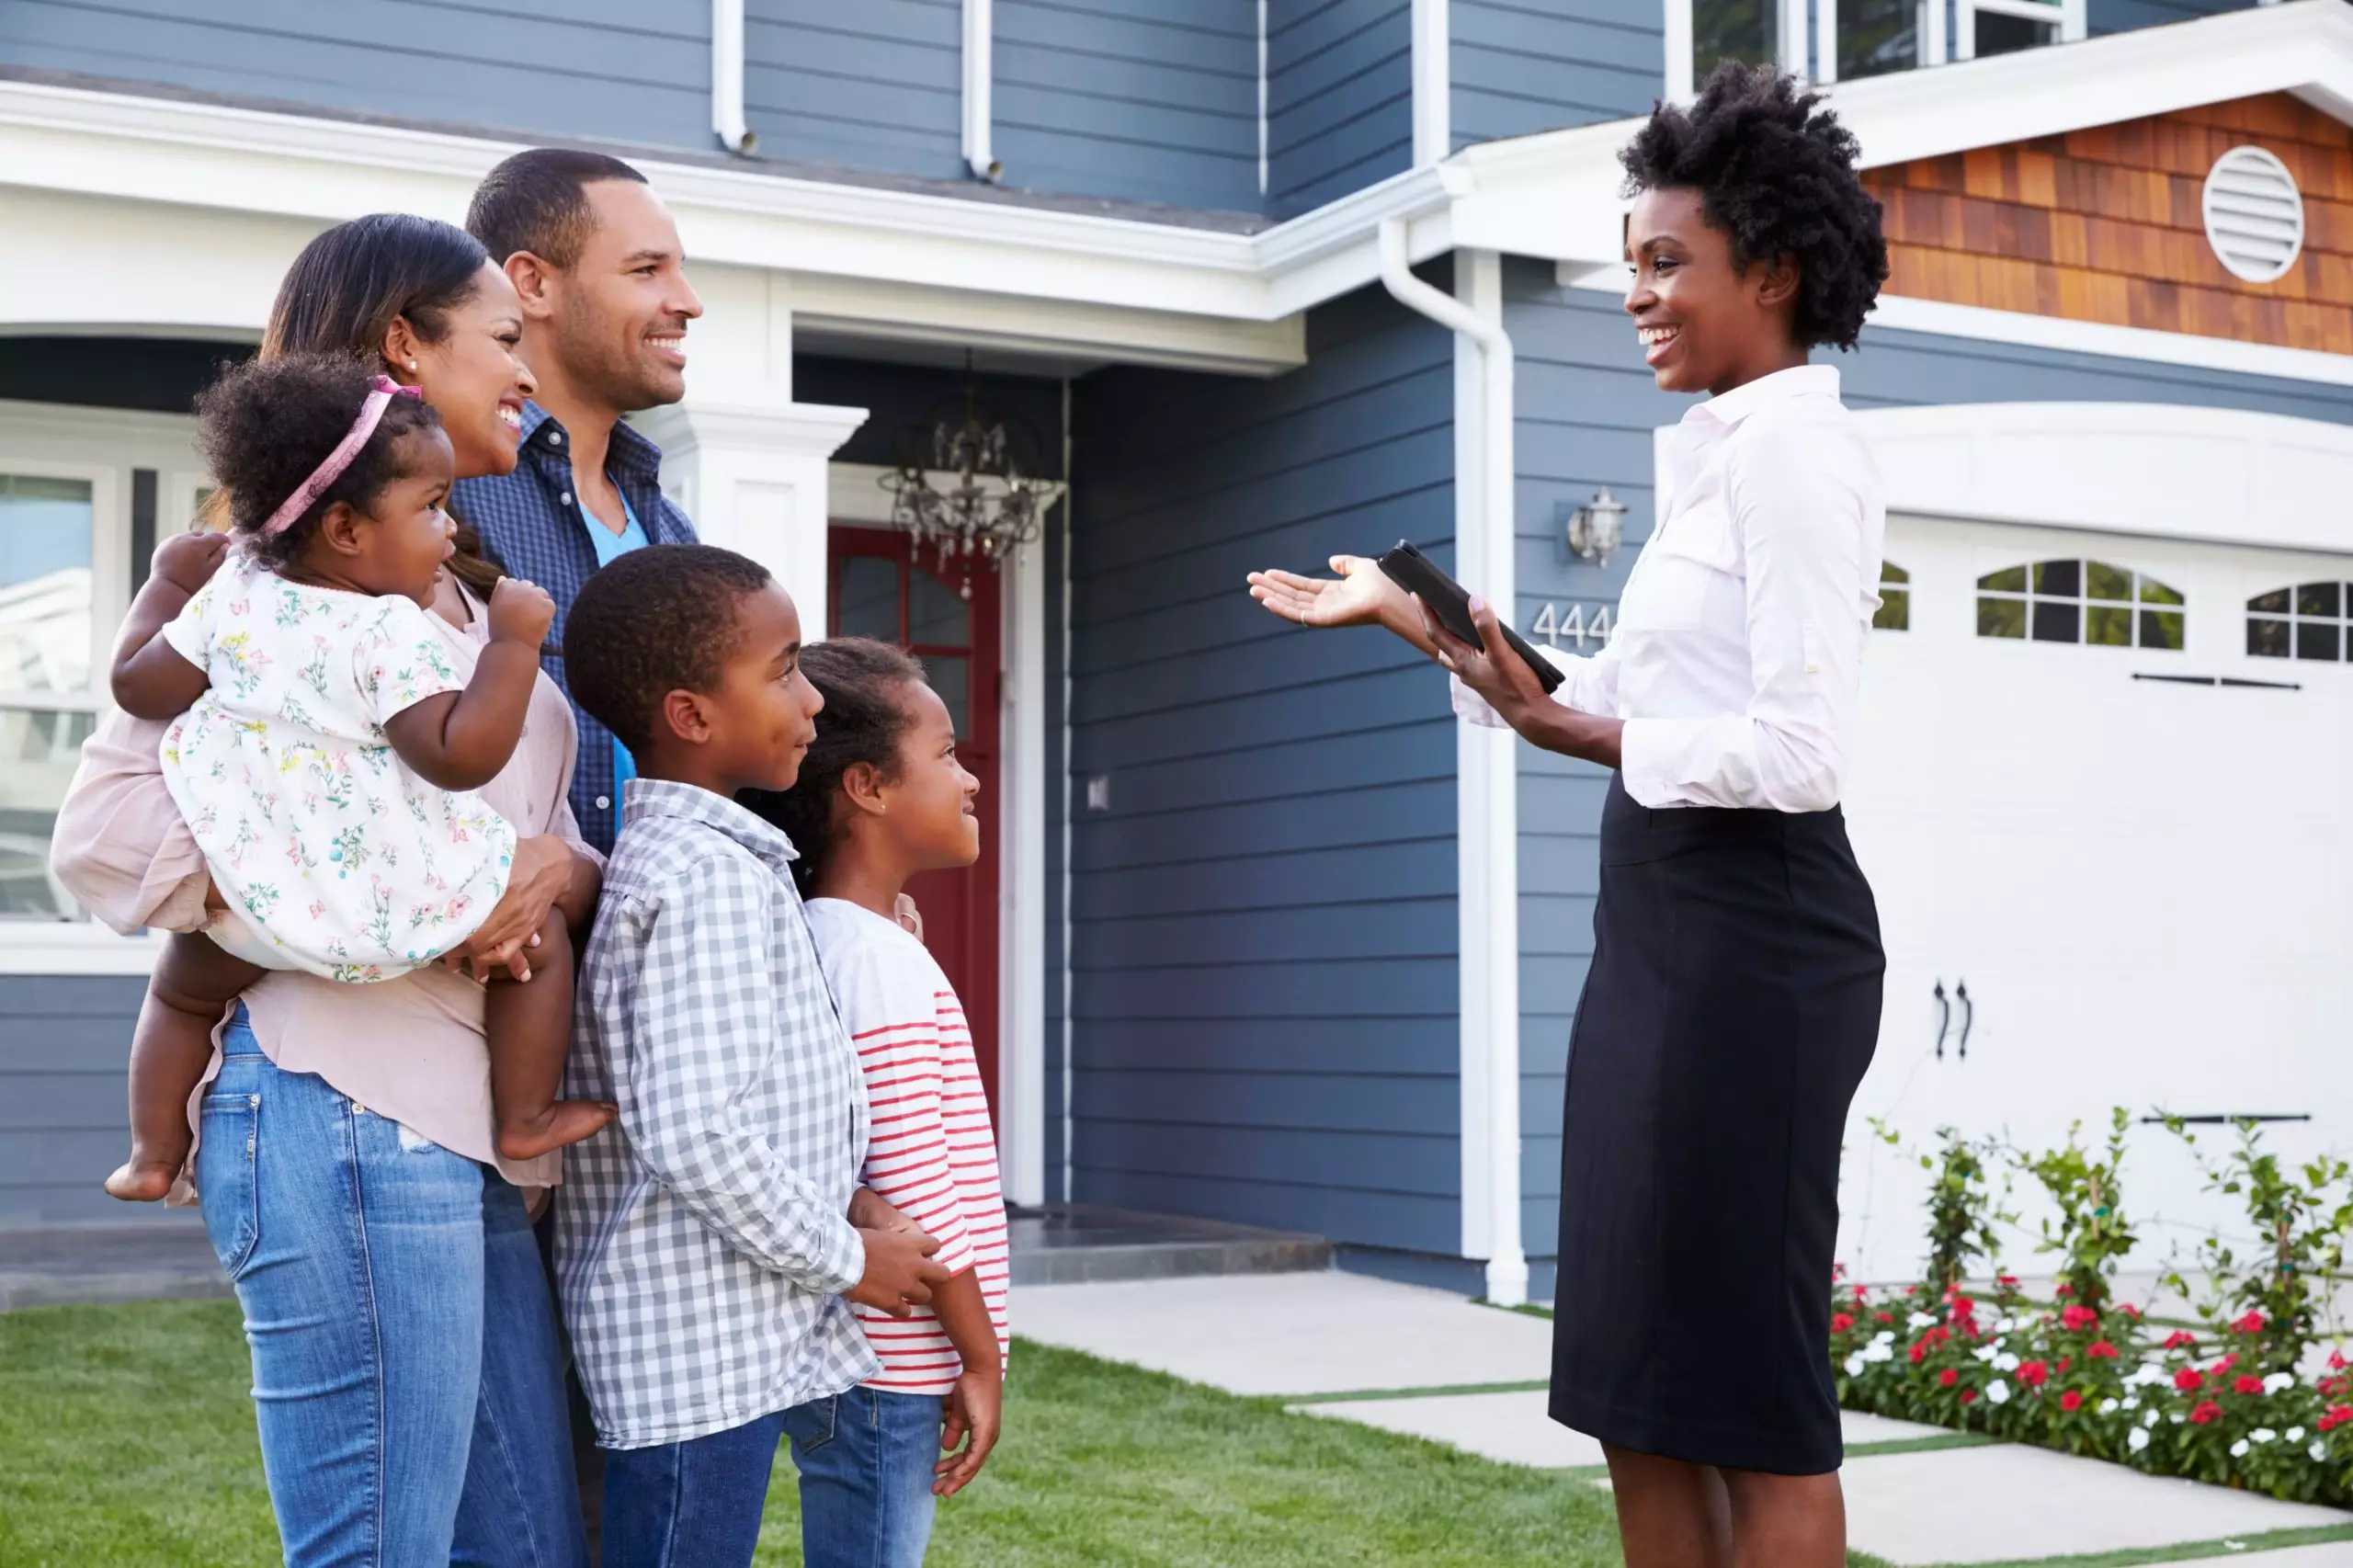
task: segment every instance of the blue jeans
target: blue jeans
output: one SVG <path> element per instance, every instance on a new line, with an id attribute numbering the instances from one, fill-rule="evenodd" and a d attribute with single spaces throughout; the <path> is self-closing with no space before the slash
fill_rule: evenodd
<path id="1" fill-rule="evenodd" d="M 586 1553 L 574 1478 L 554 1313 L 519 1191 L 481 1166 L 359 1108 L 315 1075 L 283 1073 L 261 1054 L 241 1007 L 223 1036 L 223 1068 L 204 1096 L 198 1174 L 205 1225 L 244 1310 L 265 1469 L 289 1568 L 343 1563 L 397 1568 L 451 1563 L 585 1568 Z"/>
<path id="2" fill-rule="evenodd" d="M 682 1443 L 608 1451 L 603 1517 L 603 1568 L 745 1568 L 752 1562 L 779 1437 L 790 1437 L 800 1477 L 804 1568 L 920 1568 L 931 1529 L 942 1406 L 940 1399 L 859 1388 Z"/>

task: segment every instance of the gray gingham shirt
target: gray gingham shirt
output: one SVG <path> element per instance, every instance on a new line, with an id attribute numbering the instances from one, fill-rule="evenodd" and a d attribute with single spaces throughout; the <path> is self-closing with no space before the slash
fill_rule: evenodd
<path id="1" fill-rule="evenodd" d="M 566 1094 L 619 1102 L 619 1120 L 567 1152 L 565 1180 L 557 1190 L 556 1259 L 563 1313 L 603 1447 L 624 1449 L 686 1441 L 851 1388 L 880 1370 L 843 1292 L 863 1274 L 864 1247 L 845 1217 L 870 1136 L 862 1074 L 832 1001 L 789 868 L 795 852 L 783 834 L 733 801 L 689 784 L 642 778 L 626 784 L 625 824 L 606 869 L 602 902 L 582 966 Z"/>

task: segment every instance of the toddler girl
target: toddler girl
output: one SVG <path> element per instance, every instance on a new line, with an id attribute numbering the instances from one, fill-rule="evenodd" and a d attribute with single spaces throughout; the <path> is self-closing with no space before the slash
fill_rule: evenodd
<path id="1" fill-rule="evenodd" d="M 753 795 L 744 802 L 784 830 L 800 854 L 794 866 L 823 966 L 862 1067 L 871 1108 L 871 1136 L 862 1182 L 940 1244 L 935 1257 L 953 1277 L 904 1321 L 862 1305 L 857 1309 L 883 1371 L 858 1392 L 873 1403 L 873 1420 L 840 1424 L 878 1449 L 864 1468 L 882 1491 L 884 1536 L 874 1560 L 887 1568 L 911 1568 L 922 1561 L 936 1494 L 950 1495 L 976 1475 L 998 1437 L 1006 1333 L 1006 1233 L 994 1137 L 967 1022 L 952 987 L 922 943 L 895 918 L 902 888 L 917 872 L 972 865 L 980 854 L 976 779 L 958 763 L 953 721 L 913 657 L 887 642 L 844 637 L 806 648 L 801 668 L 825 700 L 813 742 L 790 792 Z M 803 1512 L 827 1506 L 804 1476 Z"/>
<path id="2" fill-rule="evenodd" d="M 425 609 L 452 548 L 452 524 L 442 507 L 455 472 L 451 448 L 433 411 L 410 390 L 342 358 L 287 358 L 233 370 L 199 402 L 200 444 L 228 494 L 239 547 L 159 634 L 117 659 L 114 698 L 132 716 L 174 722 L 161 744 L 164 778 L 229 907 L 203 935 L 174 936 L 158 964 L 134 1039 L 131 1067 L 132 1157 L 106 1184 L 115 1197 L 146 1200 L 165 1196 L 188 1154 L 187 1101 L 210 1065 L 211 1032 L 229 1003 L 269 968 L 299 969 L 358 984 L 427 965 L 467 941 L 506 892 L 515 832 L 472 793 L 504 769 L 519 739 L 553 605 L 543 590 L 511 578 L 498 582 L 487 607 L 490 642 L 465 679 Z M 534 950 L 540 984 L 494 979 L 484 1003 L 499 1153 L 522 1160 L 590 1135 L 613 1117 L 612 1106 L 556 1099 L 572 1019 L 570 946 L 561 915 L 550 913 Z"/>

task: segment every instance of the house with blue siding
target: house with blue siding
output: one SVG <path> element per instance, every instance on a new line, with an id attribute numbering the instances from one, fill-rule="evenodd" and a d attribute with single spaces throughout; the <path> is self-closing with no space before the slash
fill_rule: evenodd
<path id="1" fill-rule="evenodd" d="M 106 697 L 97 671 L 156 540 L 185 526 L 208 486 L 188 409 L 221 363 L 252 352 L 285 265 L 324 226 L 385 209 L 459 220 L 481 175 L 522 145 L 588 144 L 631 159 L 676 212 L 702 300 L 684 403 L 637 416 L 703 536 L 768 562 L 814 625 L 921 638 L 988 790 L 983 864 L 925 892 L 936 948 L 972 1008 L 1013 1200 L 1096 1203 L 1319 1233 L 1349 1266 L 1513 1301 L 1551 1295 L 1568 1039 L 1590 949 L 1601 772 L 1453 722 L 1443 679 L 1395 642 L 1277 623 L 1242 592 L 1245 574 L 1415 540 L 1542 642 L 1589 654 L 1607 645 L 1617 592 L 1665 503 L 1662 445 L 1686 404 L 1654 389 L 1623 312 L 1618 152 L 1654 99 L 1683 96 L 1719 57 L 1776 62 L 1817 82 L 1860 139 L 1895 272 L 1859 351 L 1836 361 L 1888 487 L 1889 550 L 1847 813 L 1881 903 L 1891 961 L 1884 1033 L 1849 1136 L 1843 1255 L 1864 1276 L 1910 1267 L 1918 1170 L 1874 1132 L 1916 1149 L 1944 1127 L 2044 1142 L 2119 1103 L 2186 1114 L 2272 1114 L 2290 1152 L 2353 1142 L 2353 1089 L 2334 1064 L 2353 935 L 2343 787 L 2353 756 L 2353 15 L 2340 0 L 1959 0 L 1930 6 L 1759 0 L 566 0 L 531 14 L 402 0 L 334 8 L 278 0 L 14 0 L 0 20 L 0 1227 L 151 1222 L 98 1192 L 120 1152 L 125 1047 L 155 939 L 94 926 L 45 869 L 56 807 Z M 942 570 L 897 530 L 886 480 L 969 397 L 1018 432 L 1065 499 L 1000 569 Z M 2152 1150 L 2133 1175 L 2152 1249 L 2211 1223 L 2193 1167 Z M 1622 508 L 1622 542 L 1572 548 L 1570 525 Z"/>

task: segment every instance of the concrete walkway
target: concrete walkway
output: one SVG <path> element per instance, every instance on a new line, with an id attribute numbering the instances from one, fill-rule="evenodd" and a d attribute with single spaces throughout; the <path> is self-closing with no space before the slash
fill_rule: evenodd
<path id="1" fill-rule="evenodd" d="M 1477 1305 L 1448 1293 L 1333 1272 L 1020 1289 L 1011 1303 L 1016 1334 L 1245 1394 L 1284 1396 L 1297 1411 L 1436 1440 L 1508 1463 L 1576 1471 L 1603 1463 L 1598 1443 L 1550 1422 L 1541 1386 L 1550 1370 L 1550 1323 Z M 1910 1447 L 1955 1437 L 1939 1429 L 1847 1413 L 1842 1421 L 1850 1454 L 1842 1473 L 1853 1547 L 1903 1566 L 2005 1562 L 2091 1553 L 2137 1553 L 2211 1541 L 2221 1554 L 2200 1562 L 2257 1562 L 2265 1568 L 2353 1568 L 2353 1540 L 2255 1551 L 2266 1533 L 2353 1525 L 2353 1515 L 2188 1483 L 2159 1480 L 2116 1466 L 2012 1445 Z"/>

